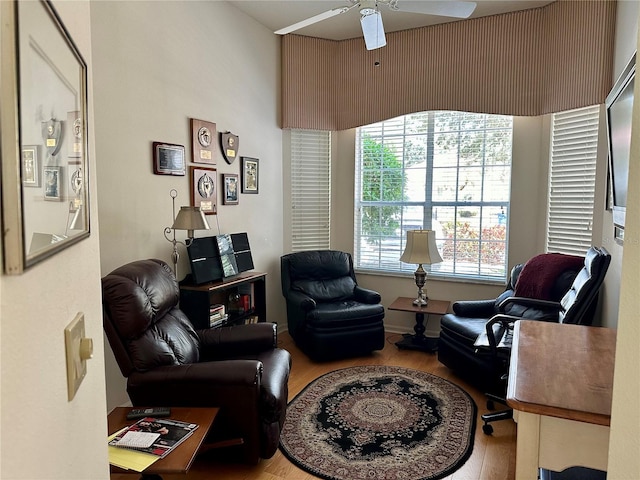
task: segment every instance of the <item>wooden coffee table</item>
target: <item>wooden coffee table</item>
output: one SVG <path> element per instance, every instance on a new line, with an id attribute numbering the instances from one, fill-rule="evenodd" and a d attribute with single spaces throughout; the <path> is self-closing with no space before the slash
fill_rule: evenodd
<path id="1" fill-rule="evenodd" d="M 425 319 L 425 315 L 444 315 L 448 310 L 450 303 L 449 301 L 429 299 L 427 305 L 419 306 L 413 304 L 414 298 L 402 297 L 398 297 L 387 309 L 415 313 L 416 319 L 416 324 L 414 327 L 415 335 L 409 334 L 404 334 L 402 340 L 396 342 L 396 346 L 401 349 L 405 349 L 418 350 L 428 352 L 435 352 L 437 349 L 438 337 L 426 337 L 424 334 L 426 328 L 424 324 Z"/>
<path id="2" fill-rule="evenodd" d="M 161 479 L 161 474 L 185 474 L 191 466 L 219 410 L 218 408 L 205 408 L 171 407 L 171 414 L 169 418 L 186 422 L 197 424 L 198 428 L 183 442 L 165 457 L 155 462 L 141 473 L 143 480 L 156 480 Z M 108 431 L 110 435 L 136 422 L 125 418 L 131 408 L 125 407 L 116 407 L 108 416 Z M 138 473 L 111 465 L 111 473 Z"/>

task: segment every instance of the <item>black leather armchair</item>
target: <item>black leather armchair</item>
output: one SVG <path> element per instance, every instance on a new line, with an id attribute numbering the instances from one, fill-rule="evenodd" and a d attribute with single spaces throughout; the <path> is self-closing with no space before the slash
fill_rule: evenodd
<path id="1" fill-rule="evenodd" d="M 254 464 L 261 458 L 269 458 L 277 451 L 281 428 L 284 422 L 288 398 L 288 383 L 291 361 L 290 354 L 285 350 L 277 348 L 276 325 L 264 323 L 195 331 L 185 315 L 178 307 L 179 288 L 171 269 L 165 262 L 158 260 L 143 260 L 124 265 L 102 278 L 104 323 L 105 332 L 123 375 L 127 378 L 127 391 L 133 406 L 220 407 L 220 412 L 210 433 L 218 439 L 242 438 L 241 461 Z"/>
<path id="2" fill-rule="evenodd" d="M 384 348 L 384 307 L 380 304 L 381 298 L 378 293 L 358 286 L 354 272 L 352 258 L 349 253 L 332 250 L 317 250 L 289 254 L 281 257 L 281 269 L 282 291 L 286 301 L 288 328 L 290 334 L 301 350 L 314 360 L 328 360 L 366 354 Z"/>

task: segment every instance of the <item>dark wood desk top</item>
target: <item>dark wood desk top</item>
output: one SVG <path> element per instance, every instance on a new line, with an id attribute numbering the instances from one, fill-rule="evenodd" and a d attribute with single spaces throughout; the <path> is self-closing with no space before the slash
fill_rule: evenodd
<path id="1" fill-rule="evenodd" d="M 449 308 L 450 302 L 448 301 L 429 299 L 427 305 L 423 306 L 419 306 L 412 304 L 415 298 L 403 297 L 399 297 L 387 308 L 390 310 L 394 310 L 418 313 L 438 315 L 444 315 Z"/>
<path id="2" fill-rule="evenodd" d="M 515 410 L 602 425 L 610 426 L 616 333 L 613 329 L 523 320 L 516 322 L 510 363 L 507 402 Z"/>
<path id="3" fill-rule="evenodd" d="M 192 434 L 165 457 L 157 461 L 147 468 L 143 473 L 155 474 L 186 473 L 190 467 L 219 410 L 218 408 L 201 408 L 171 407 L 171 414 L 168 418 L 197 424 L 198 428 Z M 126 414 L 132 409 L 125 407 L 116 407 L 108 416 L 108 431 L 110 435 L 135 422 L 126 418 Z M 127 472 L 117 467 L 111 465 L 111 472 Z"/>

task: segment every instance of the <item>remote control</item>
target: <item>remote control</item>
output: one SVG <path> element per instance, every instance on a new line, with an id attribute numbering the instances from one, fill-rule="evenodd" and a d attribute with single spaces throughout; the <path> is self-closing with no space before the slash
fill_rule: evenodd
<path id="1" fill-rule="evenodd" d="M 146 417 L 166 417 L 170 415 L 170 408 L 166 407 L 152 407 L 154 408 L 137 409 L 133 409 L 127 414 L 126 419 L 131 420 L 138 419 Z"/>

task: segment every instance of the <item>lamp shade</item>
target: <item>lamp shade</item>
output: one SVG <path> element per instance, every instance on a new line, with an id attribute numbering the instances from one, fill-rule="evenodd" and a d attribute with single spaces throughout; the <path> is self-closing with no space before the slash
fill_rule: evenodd
<path id="1" fill-rule="evenodd" d="M 187 230 L 191 232 L 194 230 L 208 230 L 210 227 L 203 212 L 201 211 L 200 207 L 182 206 L 175 219 L 172 228 L 182 230 Z"/>
<path id="2" fill-rule="evenodd" d="M 442 262 L 443 260 L 439 253 L 436 243 L 435 231 L 431 230 L 409 230 L 407 233 L 407 241 L 405 249 L 400 259 L 403 263 L 418 264 L 433 264 Z"/>

